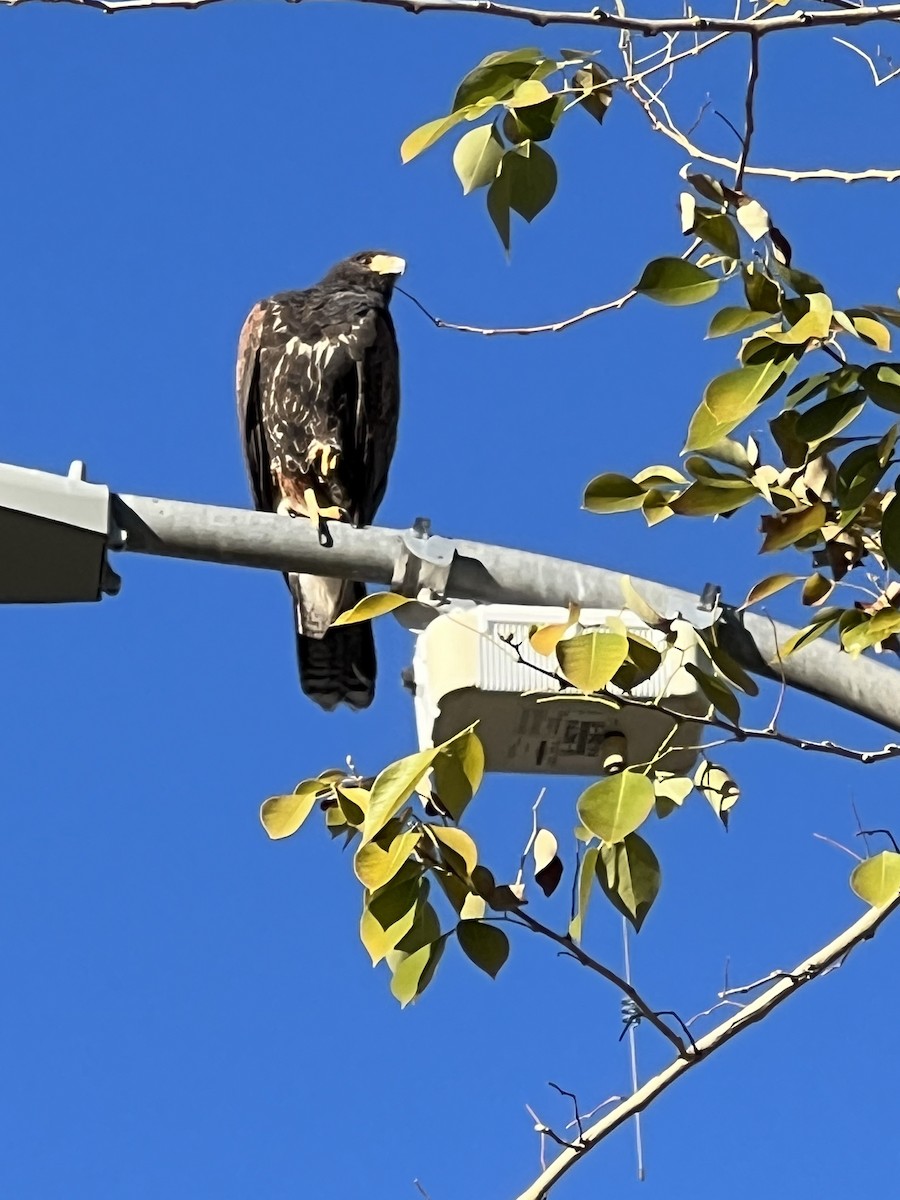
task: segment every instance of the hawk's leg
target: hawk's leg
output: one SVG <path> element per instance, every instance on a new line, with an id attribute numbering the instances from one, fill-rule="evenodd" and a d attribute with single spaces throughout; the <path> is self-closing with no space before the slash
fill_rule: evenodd
<path id="1" fill-rule="evenodd" d="M 335 469 L 339 455 L 339 449 L 333 445 L 314 439 L 307 453 L 307 463 L 324 479 L 328 478 L 329 473 Z M 316 459 L 320 460 L 317 468 Z"/>

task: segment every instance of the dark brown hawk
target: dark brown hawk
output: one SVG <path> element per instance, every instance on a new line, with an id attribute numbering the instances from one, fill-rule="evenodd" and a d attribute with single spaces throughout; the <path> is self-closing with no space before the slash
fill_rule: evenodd
<path id="1" fill-rule="evenodd" d="M 240 335 L 237 368 L 238 415 L 246 463 L 256 508 L 314 521 L 323 544 L 328 544 L 327 520 L 345 520 L 358 527 L 371 524 L 384 493 L 396 439 L 399 402 L 399 368 L 397 344 L 388 306 L 395 280 L 406 268 L 402 259 L 384 252 L 365 251 L 336 265 L 317 285 L 306 290 L 280 293 L 257 304 L 248 315 Z M 358 710 L 373 700 L 376 666 L 372 629 L 367 623 L 329 629 L 331 621 L 366 595 L 363 583 L 293 574 L 286 577 L 294 600 L 300 680 L 303 691 L 327 711 L 342 702 Z"/>

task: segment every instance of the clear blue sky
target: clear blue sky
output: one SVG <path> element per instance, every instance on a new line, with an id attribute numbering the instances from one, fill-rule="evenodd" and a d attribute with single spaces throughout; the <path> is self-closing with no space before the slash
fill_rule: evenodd
<path id="1" fill-rule="evenodd" d="M 96 606 L 6 610 L 0 617 L 5 698 L 1 776 L 0 1195 L 18 1200 L 319 1197 L 323 1200 L 414 1200 L 417 1176 L 435 1200 L 510 1198 L 536 1173 L 537 1147 L 524 1104 L 560 1125 L 568 1111 L 546 1081 L 577 1091 L 585 1109 L 628 1086 L 615 994 L 524 936 L 495 984 L 452 951 L 422 1001 L 401 1013 L 355 937 L 359 898 L 348 860 L 314 823 L 289 843 L 269 844 L 256 820 L 259 800 L 350 754 L 367 771 L 413 747 L 412 710 L 398 680 L 411 648 L 396 626 L 378 625 L 382 687 L 369 713 L 324 716 L 298 694 L 287 596 L 277 575 L 137 558 L 119 560 L 124 590 Z M 576 113 L 560 137 L 560 194 L 529 231 L 519 224 L 508 266 L 478 200 L 463 201 L 443 147 L 402 168 L 396 148 L 410 128 L 443 111 L 458 77 L 487 51 L 539 41 L 550 51 L 585 40 L 500 22 L 333 6 L 232 3 L 194 13 L 100 14 L 50 5 L 3 11 L 0 57 L 3 241 L 3 460 L 61 471 L 76 457 L 113 489 L 234 505 L 248 502 L 233 417 L 233 351 L 242 316 L 260 295 L 314 281 L 333 260 L 375 243 L 409 259 L 408 287 L 444 318 L 498 324 L 562 316 L 626 291 L 650 256 L 682 250 L 675 209 L 681 153 L 655 138 L 620 97 L 602 130 Z M 439 532 L 573 556 L 695 589 L 716 578 L 734 601 L 771 565 L 757 559 L 753 518 L 645 530 L 641 518 L 594 519 L 578 511 L 583 482 L 599 471 L 673 460 L 704 381 L 727 366 L 733 346 L 700 342 L 710 310 L 662 311 L 645 302 L 553 338 L 489 340 L 436 331 L 401 296 L 394 305 L 403 355 L 404 407 L 399 448 L 381 519 L 396 526 L 428 513 Z M 891 1188 L 900 1038 L 892 1020 L 900 929 L 896 926 L 670 1091 L 646 1119 L 648 1182 L 635 1183 L 631 1131 L 621 1131 L 566 1180 L 559 1197 L 755 1197 L 777 1187 L 801 1198 Z M 636 980 L 652 1002 L 688 1015 L 711 1004 L 727 959 L 736 982 L 797 962 L 862 911 L 845 883 L 850 860 L 811 835 L 853 840 L 852 800 L 870 825 L 894 821 L 893 766 L 864 767 L 750 747 L 726 757 L 745 793 L 727 836 L 701 801 L 647 831 L 664 865 L 664 890 L 635 947 Z M 864 65 L 822 37 L 806 60 L 799 39 L 764 46 L 758 155 L 769 161 L 860 166 L 898 159 L 895 92 L 873 93 Z M 894 193 L 882 186 L 760 187 L 795 246 L 798 265 L 820 274 L 843 304 L 895 297 Z M 532 779 L 490 779 L 471 816 L 499 875 L 514 868 L 537 784 Z M 875 747 L 880 731 L 808 701 L 790 700 L 784 727 Z M 693 89 L 741 119 L 729 84 L 744 64 L 728 53 Z M 588 941 L 598 955 L 620 962 L 620 921 L 597 900 Z M 578 781 L 552 780 L 545 813 L 562 837 L 570 826 Z M 642 1072 L 664 1061 L 651 1030 L 639 1035 Z M 708 115 L 700 133 L 730 150 L 727 130 Z"/>

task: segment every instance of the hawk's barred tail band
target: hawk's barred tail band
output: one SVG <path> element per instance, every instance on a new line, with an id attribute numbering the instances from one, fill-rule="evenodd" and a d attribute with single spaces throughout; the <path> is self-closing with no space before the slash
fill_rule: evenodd
<path id="1" fill-rule="evenodd" d="M 366 595 L 365 584 L 290 574 L 288 581 L 294 601 L 298 666 L 302 691 L 326 711 L 332 711 L 341 702 L 356 710 L 368 707 L 374 698 L 376 675 L 375 645 L 371 625 L 367 623 L 327 629 L 323 636 L 307 636 L 302 632 L 309 615 L 320 610 L 321 593 L 336 585 L 339 590 L 339 599 L 336 605 L 332 596 L 332 610 L 335 617 L 353 606 Z"/>

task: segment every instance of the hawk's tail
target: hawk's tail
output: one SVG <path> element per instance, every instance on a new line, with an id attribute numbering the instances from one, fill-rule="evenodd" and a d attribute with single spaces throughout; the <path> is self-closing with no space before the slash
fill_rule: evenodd
<path id="1" fill-rule="evenodd" d="M 369 706 L 374 698 L 376 671 L 375 650 L 371 624 L 363 623 L 335 628 L 328 627 L 338 615 L 354 606 L 366 593 L 365 584 L 355 582 L 292 574 L 288 579 L 295 606 L 298 665 L 302 690 L 316 703 L 329 712 L 342 702 L 357 710 Z"/>

